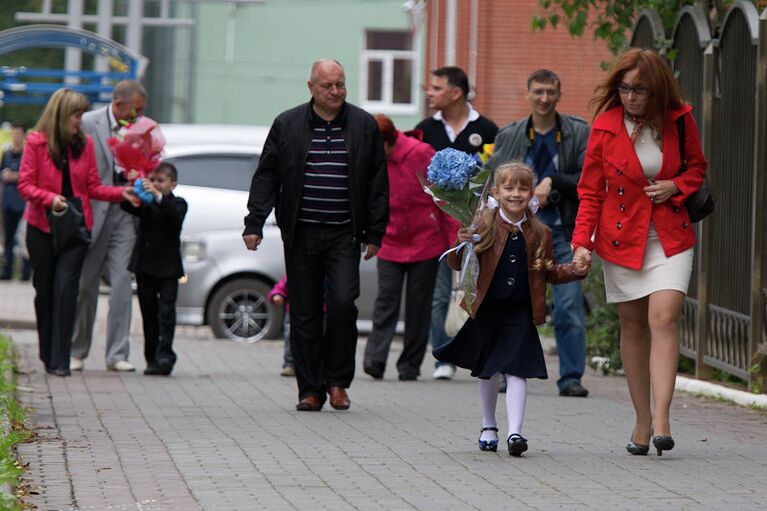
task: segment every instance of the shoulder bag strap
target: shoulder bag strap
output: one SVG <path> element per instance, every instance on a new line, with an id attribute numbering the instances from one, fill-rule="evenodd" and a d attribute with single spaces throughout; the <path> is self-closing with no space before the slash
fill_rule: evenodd
<path id="1" fill-rule="evenodd" d="M 679 150 L 681 163 L 678 175 L 687 170 L 687 161 L 685 155 L 685 115 L 685 114 L 677 118 L 676 122 L 677 126 L 679 141 Z"/>

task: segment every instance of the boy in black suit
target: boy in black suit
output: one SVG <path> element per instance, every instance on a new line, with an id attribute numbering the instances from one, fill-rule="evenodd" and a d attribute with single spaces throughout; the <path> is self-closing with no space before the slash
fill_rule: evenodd
<path id="1" fill-rule="evenodd" d="M 163 162 L 142 182 L 143 189 L 152 194 L 154 200 L 136 207 L 124 202 L 122 208 L 139 217 L 138 233 L 129 267 L 136 277 L 145 341 L 144 353 L 148 365 L 143 374 L 169 376 L 177 359 L 172 347 L 176 322 L 175 307 L 179 278 L 184 274 L 180 249 L 180 232 L 187 209 L 186 201 L 172 193 L 177 183 L 177 170 L 171 163 Z"/>

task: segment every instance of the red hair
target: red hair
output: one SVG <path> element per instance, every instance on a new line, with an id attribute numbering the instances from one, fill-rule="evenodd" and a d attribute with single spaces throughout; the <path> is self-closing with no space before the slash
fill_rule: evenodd
<path id="1" fill-rule="evenodd" d="M 638 70 L 638 77 L 649 90 L 646 118 L 657 128 L 661 128 L 663 120 L 670 110 L 682 107 L 685 103 L 681 89 L 670 68 L 654 50 L 645 50 L 637 48 L 631 48 L 622 54 L 617 60 L 606 78 L 596 87 L 594 97 L 589 101 L 595 117 L 613 107 L 622 105 L 617 88 L 622 81 L 626 73 L 635 69 Z"/>
<path id="2" fill-rule="evenodd" d="M 383 142 L 393 146 L 396 142 L 398 134 L 393 122 L 388 116 L 381 114 L 375 114 L 374 116 L 379 128 Z"/>

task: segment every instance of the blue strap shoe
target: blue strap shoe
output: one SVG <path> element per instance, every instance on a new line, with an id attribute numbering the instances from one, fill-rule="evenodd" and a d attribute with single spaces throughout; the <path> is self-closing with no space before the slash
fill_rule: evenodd
<path id="1" fill-rule="evenodd" d="M 482 440 L 482 433 L 485 431 L 495 431 L 497 436 L 498 428 L 496 427 L 483 427 L 481 430 L 480 437 L 478 441 L 479 445 L 479 449 L 482 451 L 490 451 L 494 452 L 497 451 L 498 445 L 498 439 L 492 440 Z"/>

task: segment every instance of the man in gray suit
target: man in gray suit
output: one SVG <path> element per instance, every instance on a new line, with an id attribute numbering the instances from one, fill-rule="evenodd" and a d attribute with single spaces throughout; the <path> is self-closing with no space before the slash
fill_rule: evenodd
<path id="1" fill-rule="evenodd" d="M 91 244 L 83 267 L 80 283 L 75 330 L 72 345 L 70 366 L 71 370 L 81 370 L 91 347 L 100 280 L 103 276 L 111 288 L 107 326 L 106 364 L 108 369 L 118 371 L 134 371 L 135 367 L 128 360 L 132 297 L 131 276 L 128 267 L 136 236 L 136 225 L 134 217 L 121 209 L 119 204 L 91 200 L 94 219 Z M 108 106 L 85 113 L 82 118 L 84 131 L 93 137 L 99 174 L 102 183 L 108 185 L 124 185 L 132 178 L 130 169 L 123 169 L 115 160 L 108 146 L 108 140 L 117 134 L 123 122 L 130 122 L 142 114 L 147 102 L 145 89 L 139 82 L 131 80 L 117 82 L 113 91 L 113 102 Z"/>

